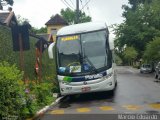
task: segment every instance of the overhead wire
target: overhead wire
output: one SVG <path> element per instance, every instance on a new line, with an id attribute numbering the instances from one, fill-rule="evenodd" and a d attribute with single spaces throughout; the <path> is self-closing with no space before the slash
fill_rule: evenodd
<path id="1" fill-rule="evenodd" d="M 70 1 L 73 6 L 74 8 L 75 6 L 72 0 L 70 0 Z"/>
<path id="2" fill-rule="evenodd" d="M 71 8 L 74 9 L 66 0 L 64 0 L 67 5 Z"/>
<path id="3" fill-rule="evenodd" d="M 61 0 L 64 5 L 70 9 L 74 10 L 75 9 L 71 6 L 69 5 L 71 4 L 67 4 L 69 3 L 65 1 L 67 0 L 62 1 L 64 0 Z"/>
<path id="4" fill-rule="evenodd" d="M 84 6 L 83 6 L 81 10 L 83 10 L 87 5 L 90 1 L 91 0 L 88 0 Z"/>
<path id="5" fill-rule="evenodd" d="M 87 4 L 87 8 L 89 16 L 91 16 L 89 5 L 90 4 Z"/>
<path id="6" fill-rule="evenodd" d="M 82 1 L 83 0 L 80 0 L 81 4 L 81 6 L 83 6 Z"/>
<path id="7" fill-rule="evenodd" d="M 81 7 L 83 7 L 83 5 L 82 0 L 80 0 L 81 4 Z M 82 10 L 81 9 L 81 11 L 82 11 Z"/>

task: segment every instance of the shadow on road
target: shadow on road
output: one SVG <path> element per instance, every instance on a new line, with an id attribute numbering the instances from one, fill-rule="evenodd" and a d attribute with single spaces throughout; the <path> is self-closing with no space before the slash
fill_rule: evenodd
<path id="1" fill-rule="evenodd" d="M 75 104 L 89 104 L 93 102 L 94 101 L 101 101 L 106 100 L 104 101 L 114 103 L 114 97 L 116 93 L 116 89 L 114 92 L 108 91 L 104 92 L 88 93 L 76 95 L 72 95 L 66 96 L 61 100 L 59 104 L 59 108 L 67 108 L 71 106 L 71 104 L 77 103 Z"/>

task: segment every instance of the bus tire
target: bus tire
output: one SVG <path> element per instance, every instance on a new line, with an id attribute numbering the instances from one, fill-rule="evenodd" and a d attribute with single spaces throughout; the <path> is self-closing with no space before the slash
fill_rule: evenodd
<path id="1" fill-rule="evenodd" d="M 115 91 L 117 87 L 117 82 L 116 80 L 114 88 L 112 88 L 114 89 L 109 91 L 111 95 L 114 95 Z"/>
<path id="2" fill-rule="evenodd" d="M 110 95 L 112 95 L 113 96 L 115 92 L 115 87 L 114 89 L 109 91 Z"/>
<path id="3" fill-rule="evenodd" d="M 61 93 L 58 93 L 57 96 L 57 98 L 62 97 Z"/>
<path id="4" fill-rule="evenodd" d="M 114 89 L 117 88 L 117 84 L 118 84 L 116 80 L 115 87 Z"/>
<path id="5" fill-rule="evenodd" d="M 158 79 L 158 76 L 155 71 L 155 79 Z"/>

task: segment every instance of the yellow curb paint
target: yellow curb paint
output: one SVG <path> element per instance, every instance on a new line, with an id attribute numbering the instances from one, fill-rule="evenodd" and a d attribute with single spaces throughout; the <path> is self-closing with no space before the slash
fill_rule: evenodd
<path id="1" fill-rule="evenodd" d="M 49 114 L 64 114 L 64 110 L 52 110 L 54 111 L 50 111 Z"/>
<path id="2" fill-rule="evenodd" d="M 142 107 L 135 105 L 124 105 L 123 107 L 128 110 L 138 110 Z"/>
<path id="3" fill-rule="evenodd" d="M 101 106 L 103 107 L 100 107 L 98 108 L 104 111 L 107 111 L 114 110 L 114 108 L 110 106 Z"/>
<path id="4" fill-rule="evenodd" d="M 78 107 L 77 112 L 81 112 L 82 113 L 84 112 L 88 112 L 92 111 L 88 108 L 79 108 Z"/>
<path id="5" fill-rule="evenodd" d="M 149 104 L 150 107 L 156 109 L 160 109 L 160 104 Z"/>

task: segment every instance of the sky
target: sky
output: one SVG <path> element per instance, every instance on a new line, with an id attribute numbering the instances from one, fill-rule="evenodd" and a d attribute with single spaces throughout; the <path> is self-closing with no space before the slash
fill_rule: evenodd
<path id="1" fill-rule="evenodd" d="M 68 6 L 64 4 L 63 0 L 14 0 L 13 11 L 14 11 L 16 15 L 20 15 L 23 19 L 24 18 L 28 19 L 32 26 L 36 27 L 37 28 L 44 27 L 46 22 L 49 20 L 52 15 L 59 14 L 62 8 L 64 8 L 64 9 Z M 128 0 L 80 0 L 80 9 L 82 9 L 82 5 L 84 6 L 87 1 L 90 1 L 84 8 L 83 10 L 86 14 L 91 16 L 92 17 L 92 21 L 104 21 L 109 25 L 117 23 L 117 24 L 122 22 L 123 21 L 122 14 L 123 11 L 121 7 L 123 4 L 127 4 L 128 2 Z M 66 0 L 69 4 L 71 7 L 72 5 L 71 9 L 75 9 L 76 5 L 75 6 L 76 0 Z"/>
<path id="2" fill-rule="evenodd" d="M 67 2 L 71 7 L 69 8 L 74 9 L 76 8 L 76 0 L 14 0 L 13 11 L 14 11 L 16 15 L 20 15 L 23 19 L 24 18 L 28 19 L 30 23 L 33 27 L 38 28 L 44 27 L 46 22 L 49 20 L 52 15 L 59 14 L 62 8 L 65 9 L 68 5 L 63 1 L 67 1 Z M 123 4 L 127 4 L 128 2 L 128 0 L 79 0 L 80 4 L 80 10 L 84 11 L 86 14 L 92 17 L 92 21 L 105 21 L 107 24 L 109 26 L 113 24 L 118 24 L 123 22 L 122 13 L 123 12 L 122 8 L 121 8 Z M 84 8 L 83 6 L 88 2 L 88 3 Z"/>

